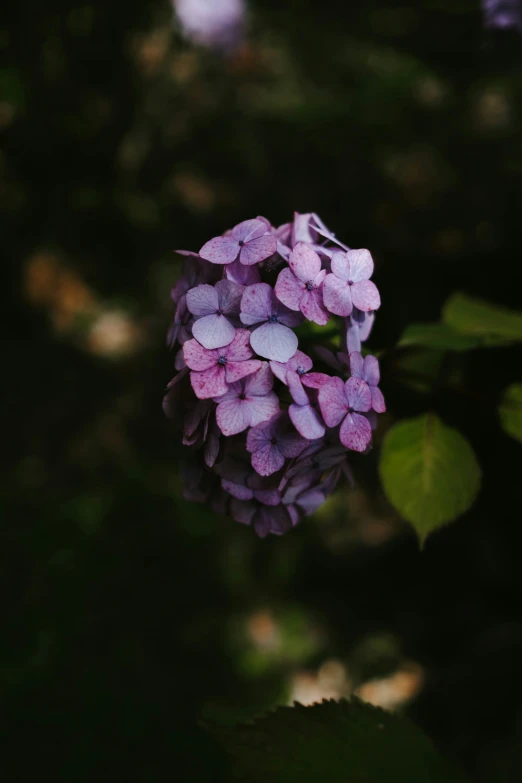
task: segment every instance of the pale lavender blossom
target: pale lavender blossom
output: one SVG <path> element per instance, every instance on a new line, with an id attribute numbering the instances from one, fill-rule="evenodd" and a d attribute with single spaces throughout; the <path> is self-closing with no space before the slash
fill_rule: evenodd
<path id="1" fill-rule="evenodd" d="M 282 362 L 288 361 L 296 352 L 298 345 L 298 338 L 290 327 L 297 326 L 302 320 L 302 316 L 293 312 L 278 301 L 270 285 L 266 283 L 259 283 L 246 287 L 241 302 L 240 320 L 244 325 L 257 327 L 251 334 L 251 345 L 255 352 L 266 359 Z"/>
<path id="2" fill-rule="evenodd" d="M 204 348 L 213 349 L 228 345 L 233 340 L 238 319 L 241 299 L 245 288 L 229 280 L 220 280 L 213 286 L 206 284 L 196 286 L 187 292 L 186 297 L 187 307 L 196 320 L 192 326 L 192 334 Z"/>
<path id="3" fill-rule="evenodd" d="M 317 398 L 317 391 L 313 389 L 307 392 L 304 387 L 299 375 L 293 371 L 288 371 L 287 376 L 288 387 L 293 400 L 292 404 L 289 406 L 288 413 L 291 420 L 298 433 L 303 437 L 309 440 L 315 440 L 322 437 L 325 433 L 325 426 L 321 415 L 318 409 Z M 328 376 L 324 376 L 324 384 L 329 381 Z"/>
<path id="4" fill-rule="evenodd" d="M 252 466 L 260 476 L 270 476 L 282 468 L 287 458 L 297 457 L 307 445 L 308 441 L 289 428 L 286 414 L 280 414 L 263 423 L 251 428 L 247 435 L 247 449 L 252 455 L 251 460 Z"/>
<path id="5" fill-rule="evenodd" d="M 342 316 L 349 316 L 354 306 L 363 311 L 376 310 L 380 305 L 380 296 L 375 284 L 369 280 L 373 272 L 374 266 L 372 257 L 368 250 L 364 249 L 351 250 L 346 253 L 336 253 L 332 256 L 331 263 L 332 272 L 325 277 L 323 288 L 324 305 L 331 313 Z"/>
<path id="6" fill-rule="evenodd" d="M 318 254 L 304 242 L 299 242 L 295 247 L 289 257 L 289 267 L 282 270 L 279 275 L 274 289 L 277 297 L 281 302 L 293 311 L 300 311 L 309 320 L 321 325 L 325 325 L 329 319 L 329 315 L 323 304 L 322 286 L 326 275 L 326 270 L 321 268 L 321 261 Z"/>
<path id="7" fill-rule="evenodd" d="M 516 29 L 522 32 L 522 4 L 521 0 L 482 0 L 484 23 L 485 28 L 500 30 Z"/>
<path id="8" fill-rule="evenodd" d="M 217 397 L 227 392 L 230 384 L 250 375 L 260 369 L 262 362 L 257 359 L 253 359 L 253 352 L 250 346 L 250 333 L 244 329 L 237 329 L 230 345 L 212 350 L 205 349 L 196 339 L 190 340 L 183 345 L 183 355 L 187 366 L 192 370 L 190 378 L 194 392 L 199 399 L 207 399 Z"/>
<path id="9" fill-rule="evenodd" d="M 239 260 L 241 264 L 248 266 L 259 263 L 274 254 L 277 248 L 277 238 L 268 230 L 265 220 L 251 219 L 240 223 L 233 228 L 229 236 L 216 237 L 208 241 L 200 250 L 200 257 L 214 264 L 227 265 Z"/>
<path id="10" fill-rule="evenodd" d="M 245 16 L 245 9 L 244 0 L 173 0 L 175 12 L 185 37 L 199 45 L 225 51 L 234 50 L 242 41 L 244 36 Z"/>
<path id="11" fill-rule="evenodd" d="M 341 424 L 339 435 L 341 442 L 346 448 L 360 452 L 365 451 L 371 441 L 371 427 L 368 419 L 361 414 L 370 410 L 372 404 L 370 390 L 366 382 L 358 378 L 350 378 L 344 383 L 339 377 L 334 377 L 319 390 L 319 404 L 324 421 L 328 427 L 336 427 Z"/>
<path id="12" fill-rule="evenodd" d="M 380 374 L 379 363 L 376 357 L 368 355 L 363 359 L 362 355 L 358 352 L 351 352 L 349 358 L 351 376 L 363 380 L 368 384 L 371 395 L 372 409 L 377 413 L 385 413 L 386 407 L 384 397 L 378 386 L 380 379 Z"/>
<path id="13" fill-rule="evenodd" d="M 213 399 L 218 403 L 216 414 L 216 421 L 224 435 L 231 436 L 270 419 L 280 410 L 280 404 L 277 395 L 272 391 L 273 381 L 273 375 L 267 363 L 262 363 L 261 368 L 251 375 L 237 382 L 230 385 L 227 392 Z"/>
<path id="14" fill-rule="evenodd" d="M 308 372 L 312 369 L 313 365 L 311 358 L 298 349 L 295 354 L 286 362 L 270 361 L 270 366 L 275 377 L 277 377 L 280 381 L 286 385 L 288 385 L 286 380 L 288 371 L 294 371 L 300 376 Z"/>

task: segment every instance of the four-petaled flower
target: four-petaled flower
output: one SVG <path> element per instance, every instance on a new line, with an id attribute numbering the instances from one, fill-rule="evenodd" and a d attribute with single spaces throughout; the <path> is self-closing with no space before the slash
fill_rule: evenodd
<path id="1" fill-rule="evenodd" d="M 300 376 L 312 369 L 313 363 L 310 357 L 309 357 L 298 349 L 295 354 L 286 362 L 270 361 L 270 366 L 274 375 L 283 383 L 287 386 L 287 375 L 288 371 L 294 371 Z"/>
<path id="2" fill-rule="evenodd" d="M 278 299 L 293 311 L 301 311 L 306 318 L 320 325 L 325 325 L 330 317 L 323 304 L 322 286 L 326 275 L 326 270 L 321 270 L 321 261 L 317 253 L 304 242 L 298 242 L 289 257 L 289 267 L 282 270 L 279 275 L 275 287 L 275 292 Z"/>
<path id="3" fill-rule="evenodd" d="M 253 352 L 250 346 L 250 333 L 244 329 L 237 329 L 232 342 L 228 345 L 217 349 L 209 350 L 205 348 L 195 339 L 190 340 L 183 345 L 183 354 L 186 364 L 191 370 L 191 385 L 198 399 L 207 399 L 216 397 L 226 393 L 230 384 L 235 382 L 257 371 L 263 363 L 257 359 L 252 359 Z"/>
<path id="4" fill-rule="evenodd" d="M 375 284 L 369 280 L 373 272 L 374 266 L 371 254 L 365 249 L 351 250 L 346 253 L 336 253 L 332 256 L 331 263 L 332 273 L 327 275 L 324 281 L 323 290 L 324 305 L 331 313 L 342 316 L 349 316 L 354 306 L 363 311 L 376 310 L 380 305 L 380 296 Z"/>
<path id="5" fill-rule="evenodd" d="M 251 460 L 252 466 L 260 476 L 269 476 L 281 469 L 287 458 L 297 457 L 307 445 L 308 441 L 289 429 L 286 416 L 282 414 L 271 418 L 268 422 L 260 424 L 250 429 L 247 435 L 247 449 L 252 455 Z"/>
<path id="6" fill-rule="evenodd" d="M 273 379 L 272 373 L 267 363 L 262 363 L 262 367 L 253 374 L 237 382 L 230 385 L 227 392 L 214 398 L 218 405 L 216 411 L 216 422 L 225 436 L 232 436 L 269 419 L 277 413 L 280 409 L 278 396 L 272 391 Z"/>
<path id="7" fill-rule="evenodd" d="M 269 233 L 269 229 L 265 220 L 251 219 L 240 223 L 232 229 L 230 236 L 215 237 L 204 244 L 199 253 L 202 258 L 212 263 L 224 265 L 230 264 L 238 259 L 241 264 L 248 266 L 259 263 L 274 254 L 277 248 L 277 240 L 274 234 Z"/>
<path id="8" fill-rule="evenodd" d="M 344 383 L 341 378 L 335 377 L 319 389 L 319 404 L 324 421 L 328 427 L 335 427 L 341 423 L 339 435 L 341 442 L 346 448 L 360 452 L 365 451 L 371 440 L 371 427 L 367 418 L 361 414 L 370 410 L 372 402 L 370 390 L 366 382 L 358 378 L 350 378 Z"/>
<path id="9" fill-rule="evenodd" d="M 196 319 L 192 327 L 192 334 L 204 348 L 213 349 L 225 346 L 232 342 L 236 330 L 230 318 L 238 325 L 239 307 L 244 287 L 228 280 L 220 280 L 213 286 L 207 284 L 199 285 L 189 291 L 186 295 L 187 307 Z"/>
<path id="10" fill-rule="evenodd" d="M 349 357 L 350 365 L 350 372 L 352 377 L 361 379 L 367 383 L 370 388 L 372 408 L 376 413 L 384 413 L 386 409 L 384 397 L 378 386 L 380 379 L 379 363 L 376 357 L 369 355 L 363 359 L 362 355 L 358 352 L 352 352 Z"/>
<path id="11" fill-rule="evenodd" d="M 302 316 L 293 312 L 278 301 L 271 286 L 266 283 L 259 283 L 247 287 L 242 297 L 240 317 L 242 323 L 248 326 L 261 324 L 251 333 L 251 346 L 257 354 L 267 359 L 282 362 L 288 361 L 296 352 L 298 344 L 297 337 L 290 327 L 298 325 L 302 320 Z"/>

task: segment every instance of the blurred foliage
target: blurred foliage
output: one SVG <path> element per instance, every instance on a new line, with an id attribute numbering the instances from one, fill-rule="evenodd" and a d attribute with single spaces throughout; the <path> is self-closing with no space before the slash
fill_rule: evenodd
<path id="1" fill-rule="evenodd" d="M 491 37 L 482 29 L 478 1 L 406 0 L 392 7 L 383 0 L 349 4 L 303 0 L 252 0 L 248 42 L 226 60 L 181 41 L 167 0 L 4 2 L 0 16 L 0 157 L 3 260 L 3 426 L 6 466 L 1 476 L 3 636 L 0 676 L 6 780 L 19 780 L 49 770 L 55 781 L 88 781 L 100 774 L 128 781 L 225 779 L 227 763 L 218 745 L 197 724 L 205 716 L 228 723 L 247 719 L 294 698 L 340 697 L 410 660 L 426 673 L 407 710 L 440 750 L 479 783 L 519 781 L 522 775 L 522 630 L 519 529 L 520 443 L 500 429 L 497 412 L 506 389 L 520 382 L 520 294 L 521 286 L 519 194 L 521 172 L 522 50 L 518 36 Z M 380 358 L 388 412 L 376 433 L 376 451 L 353 461 L 355 489 L 342 492 L 290 536 L 259 542 L 248 529 L 181 499 L 178 469 L 184 454 L 161 410 L 162 390 L 174 371 L 163 341 L 171 315 L 169 291 L 180 269 L 173 248 L 198 249 L 208 237 L 260 212 L 278 224 L 312 208 L 350 246 L 371 248 L 383 302 L 369 345 Z M 470 443 L 484 471 L 478 500 L 458 521 L 430 536 L 421 553 L 415 536 L 384 498 L 377 471 L 379 445 L 396 420 L 422 415 L 429 408 Z M 442 321 L 462 338 L 491 337 L 502 346 L 461 350 L 446 343 L 450 332 L 432 331 L 438 343 L 396 344 L 410 324 L 436 324 L 449 297 Z M 389 650 L 363 642 L 381 637 L 399 640 Z"/>

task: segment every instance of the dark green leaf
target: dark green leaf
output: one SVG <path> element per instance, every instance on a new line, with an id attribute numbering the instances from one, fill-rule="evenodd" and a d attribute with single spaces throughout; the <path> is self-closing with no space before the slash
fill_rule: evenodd
<path id="1" fill-rule="evenodd" d="M 502 427 L 507 434 L 522 442 L 522 383 L 517 383 L 508 387 L 505 391 L 498 411 Z"/>
<path id="2" fill-rule="evenodd" d="M 401 337 L 398 344 L 399 347 L 406 347 L 411 346 L 442 350 L 465 351 L 478 347 L 483 344 L 482 339 L 473 336 L 459 333 L 454 330 L 448 325 L 440 323 L 420 323 L 410 325 L 406 328 Z"/>
<path id="3" fill-rule="evenodd" d="M 461 334 L 482 338 L 484 345 L 503 345 L 522 341 L 522 314 L 460 293 L 456 293 L 450 297 L 443 308 L 442 319 L 445 324 Z"/>

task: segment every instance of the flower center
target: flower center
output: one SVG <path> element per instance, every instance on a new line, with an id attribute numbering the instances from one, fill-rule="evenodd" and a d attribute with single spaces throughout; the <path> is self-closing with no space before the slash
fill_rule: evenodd
<path id="1" fill-rule="evenodd" d="M 296 371 L 298 375 L 303 375 L 307 372 L 306 371 L 303 367 L 299 366 Z"/>
<path id="2" fill-rule="evenodd" d="M 272 314 L 268 320 L 269 320 L 269 323 L 277 323 L 278 321 L 278 315 L 274 313 L 275 314 Z"/>
<path id="3" fill-rule="evenodd" d="M 352 286 L 353 285 L 353 281 L 351 280 L 349 280 L 347 281 L 349 286 Z"/>
<path id="4" fill-rule="evenodd" d="M 216 310 L 216 314 L 220 316 L 223 315 L 223 310 L 220 308 L 219 308 Z"/>
<path id="5" fill-rule="evenodd" d="M 307 281 L 305 285 L 307 290 L 311 292 L 314 288 L 314 283 L 310 280 L 308 281 Z"/>
<path id="6" fill-rule="evenodd" d="M 246 394 L 244 392 L 239 395 L 239 400 L 245 400 L 246 398 Z"/>
<path id="7" fill-rule="evenodd" d="M 274 437 L 273 436 L 270 440 L 270 444 L 275 446 L 276 444 L 277 446 L 277 439 Z"/>
<path id="8" fill-rule="evenodd" d="M 227 357 L 223 355 L 219 357 L 218 362 L 219 365 L 225 365 L 227 362 Z"/>
<path id="9" fill-rule="evenodd" d="M 348 407 L 348 413 L 351 414 L 355 412 L 355 409 L 352 407 Z"/>
<path id="10" fill-rule="evenodd" d="M 238 243 L 238 245 L 241 247 L 245 245 L 243 244 L 245 244 L 243 240 L 240 240 Z"/>

